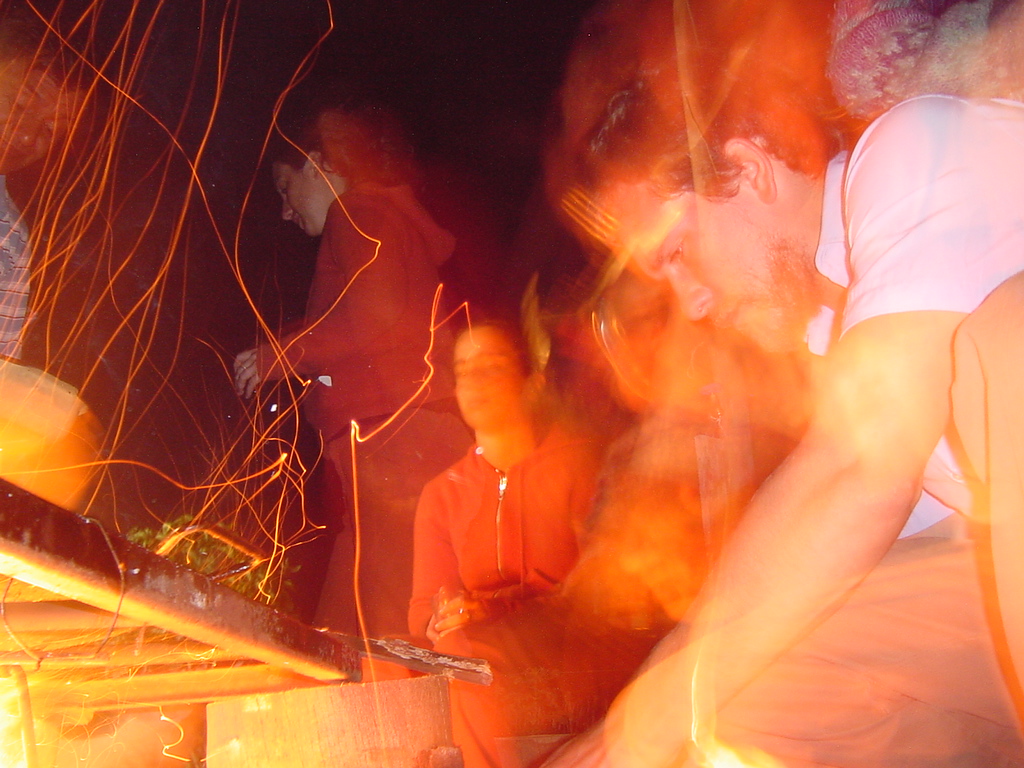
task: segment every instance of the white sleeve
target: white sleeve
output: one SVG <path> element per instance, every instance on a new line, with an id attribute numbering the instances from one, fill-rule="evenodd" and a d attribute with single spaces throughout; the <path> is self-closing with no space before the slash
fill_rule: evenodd
<path id="1" fill-rule="evenodd" d="M 845 185 L 845 211 L 850 260 L 851 282 L 842 324 L 843 332 L 868 317 L 908 311 L 939 310 L 970 312 L 1003 280 L 1024 268 L 1024 239 L 1020 206 L 1024 189 L 1024 107 L 997 102 L 970 102 L 952 97 L 928 96 L 904 102 L 878 119 L 865 133 L 851 157 Z"/>

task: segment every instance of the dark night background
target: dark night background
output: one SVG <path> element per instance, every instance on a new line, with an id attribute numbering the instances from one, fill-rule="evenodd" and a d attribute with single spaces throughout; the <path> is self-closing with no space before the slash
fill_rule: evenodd
<path id="1" fill-rule="evenodd" d="M 56 258 L 35 266 L 39 319 L 32 327 L 26 358 L 76 385 L 108 429 L 106 452 L 112 458 L 149 465 L 189 486 L 209 479 L 212 466 L 252 440 L 248 425 L 258 405 L 240 401 L 230 388 L 230 359 L 255 341 L 258 325 L 230 265 L 235 262 L 262 316 L 272 328 L 301 317 L 317 243 L 280 218 L 280 205 L 261 155 L 277 102 L 287 90 L 286 116 L 313 102 L 358 95 L 392 107 L 406 124 L 425 171 L 424 199 L 460 239 L 458 262 L 469 290 L 495 301 L 515 301 L 530 273 L 539 268 L 548 281 L 577 257 L 543 211 L 537 187 L 544 128 L 569 45 L 591 0 L 557 0 L 543 4 L 498 0 L 332 0 L 145 0 L 47 0 L 35 3 L 93 66 L 92 125 L 79 130 L 74 145 L 80 153 L 104 139 L 115 148 L 96 221 Z M 180 490 L 148 470 L 116 463 L 96 505 L 99 515 L 115 515 L 121 528 L 171 516 L 189 507 Z M 60 179 L 64 220 L 96 203 L 72 180 Z M 31 190 L 43 173 L 10 180 L 13 188 Z M 190 190 L 190 162 L 195 162 L 198 184 Z"/>

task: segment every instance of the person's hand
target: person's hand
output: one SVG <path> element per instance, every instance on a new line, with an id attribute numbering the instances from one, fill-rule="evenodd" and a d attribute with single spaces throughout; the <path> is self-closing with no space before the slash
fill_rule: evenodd
<path id="1" fill-rule="evenodd" d="M 234 376 L 235 390 L 238 395 L 246 399 L 251 397 L 260 383 L 260 375 L 258 369 L 258 358 L 257 349 L 253 348 L 240 353 L 236 357 L 234 361 Z"/>
<path id="2" fill-rule="evenodd" d="M 431 642 L 435 642 L 448 633 L 468 624 L 484 620 L 489 616 L 486 604 L 483 600 L 475 598 L 462 592 L 451 595 L 442 587 L 434 599 L 435 610 L 428 624 L 427 635 Z"/>

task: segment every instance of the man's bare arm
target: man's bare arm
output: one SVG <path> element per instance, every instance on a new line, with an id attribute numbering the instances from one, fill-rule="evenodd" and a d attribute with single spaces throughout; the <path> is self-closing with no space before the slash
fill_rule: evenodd
<path id="1" fill-rule="evenodd" d="M 828 357 L 812 425 L 805 439 L 754 496 L 702 595 L 699 610 L 688 639 L 682 626 L 655 653 L 643 673 L 616 702 L 604 726 L 606 764 L 653 768 L 677 759 L 691 738 L 691 704 L 696 705 L 698 734 L 711 710 L 722 706 L 778 656 L 811 630 L 879 561 L 897 537 L 919 493 L 922 471 L 948 420 L 952 335 L 964 315 L 950 312 L 914 312 L 872 318 L 851 329 Z"/>

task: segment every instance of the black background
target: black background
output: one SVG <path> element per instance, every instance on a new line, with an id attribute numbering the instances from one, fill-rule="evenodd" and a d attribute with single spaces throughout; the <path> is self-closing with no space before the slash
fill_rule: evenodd
<path id="1" fill-rule="evenodd" d="M 82 388 L 82 396 L 108 429 L 104 453 L 115 462 L 93 511 L 125 528 L 193 509 L 197 492 L 180 488 L 208 482 L 252 445 L 251 421 L 278 393 L 245 403 L 231 391 L 230 359 L 258 339 L 257 311 L 272 329 L 301 318 L 317 244 L 282 219 L 263 152 L 278 106 L 292 114 L 315 102 L 359 94 L 387 104 L 404 120 L 426 173 L 425 200 L 460 239 L 464 265 L 478 274 L 478 292 L 514 300 L 531 271 L 558 268 L 569 239 L 549 226 L 537 193 L 545 123 L 573 35 L 591 0 L 553 0 L 543 3 L 467 0 L 207 0 L 52 2 L 33 4 L 89 63 L 96 88 L 91 101 L 92 128 L 78 131 L 72 146 L 83 152 L 105 131 L 113 131 L 118 162 L 105 177 L 102 221 L 63 253 L 59 265 L 35 266 L 34 290 L 54 285 L 30 332 L 26 358 Z M 70 181 L 63 190 L 67 207 L 96 205 Z M 34 170 L 10 180 L 15 191 L 32 188 L 46 171 Z"/>

